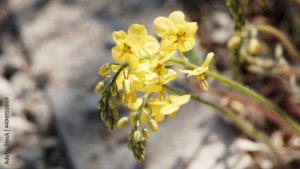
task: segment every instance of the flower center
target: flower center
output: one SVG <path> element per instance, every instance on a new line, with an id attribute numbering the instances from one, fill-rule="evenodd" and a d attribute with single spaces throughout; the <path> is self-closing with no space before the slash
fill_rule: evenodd
<path id="1" fill-rule="evenodd" d="M 175 42 L 178 43 L 183 43 L 185 39 L 186 33 L 187 32 L 182 32 L 184 33 L 177 33 L 176 37 L 177 35 L 177 38 Z"/>
<path id="2" fill-rule="evenodd" d="M 127 54 L 133 54 L 133 53 L 130 46 L 125 43 L 124 42 L 124 46 L 122 50 L 123 53 L 125 54 L 129 53 Z"/>

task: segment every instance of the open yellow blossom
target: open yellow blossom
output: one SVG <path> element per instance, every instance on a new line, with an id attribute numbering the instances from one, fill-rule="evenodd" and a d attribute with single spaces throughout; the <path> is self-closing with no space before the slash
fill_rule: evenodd
<path id="1" fill-rule="evenodd" d="M 132 24 L 128 29 L 128 34 L 127 34 L 123 31 L 117 31 L 113 32 L 113 37 L 116 44 L 117 45 L 112 48 L 112 58 L 118 62 L 128 62 L 130 66 L 130 68 L 135 69 L 138 67 L 139 63 L 139 58 L 141 57 L 155 54 L 158 50 L 159 48 L 159 44 L 157 40 L 153 37 L 148 35 L 147 31 L 144 25 L 136 24 Z"/>
<path id="2" fill-rule="evenodd" d="M 210 62 L 211 62 L 214 56 L 214 54 L 215 53 L 212 52 L 208 53 L 206 58 L 202 65 L 193 70 L 181 70 L 181 72 L 186 73 L 188 74 L 188 78 L 190 76 L 196 76 L 196 77 L 199 81 L 199 87 L 204 90 L 207 90 L 208 89 L 208 85 L 206 81 L 204 76 L 206 71 L 208 70 Z"/>
<path id="3" fill-rule="evenodd" d="M 123 88 L 123 80 L 127 78 L 128 79 L 130 80 L 134 91 L 145 92 L 159 92 L 162 90 L 162 86 L 160 85 L 148 85 L 149 83 L 153 81 L 153 79 L 157 78 L 156 74 L 150 71 L 150 68 L 148 63 L 142 63 L 135 71 L 127 69 L 122 70 L 125 71 L 119 75 L 116 81 L 117 86 L 118 90 L 122 90 Z"/>
<path id="4" fill-rule="evenodd" d="M 142 112 L 140 121 L 143 123 L 151 119 L 153 119 L 158 122 L 164 121 L 165 115 L 171 115 L 177 111 L 182 105 L 187 103 L 188 102 L 189 102 L 191 96 L 189 95 L 181 95 L 183 96 L 175 95 L 165 95 L 164 97 L 160 96 L 155 98 L 151 98 L 148 102 L 147 105 Z M 136 102 L 130 105 L 128 105 L 128 107 L 133 113 L 137 112 L 142 103 L 142 99 L 138 98 Z"/>
<path id="5" fill-rule="evenodd" d="M 146 83 L 146 86 L 150 87 L 151 86 L 161 86 L 161 87 L 171 81 L 177 78 L 177 74 L 174 70 L 167 68 L 165 68 L 165 64 L 161 62 L 153 60 L 151 64 L 151 71 L 153 72 L 152 77 L 148 77 L 148 79 Z"/>
<path id="6" fill-rule="evenodd" d="M 189 102 L 191 96 L 189 95 L 181 95 L 183 96 L 175 95 L 169 95 L 168 94 L 167 99 L 163 99 L 160 97 L 154 98 L 149 100 L 148 104 L 156 121 L 159 122 L 164 120 L 165 115 L 170 115 L 176 112 L 182 105 L 187 103 L 188 102 Z"/>
<path id="7" fill-rule="evenodd" d="M 185 15 L 180 11 L 175 11 L 170 14 L 168 18 L 164 17 L 159 17 L 154 20 L 154 26 L 156 34 L 160 37 L 161 37 L 161 51 L 163 52 L 167 52 L 174 51 L 177 49 L 181 52 L 185 52 L 190 50 L 194 47 L 195 43 L 195 41 L 194 36 L 198 28 L 197 23 L 195 22 L 186 22 L 185 19 Z"/>

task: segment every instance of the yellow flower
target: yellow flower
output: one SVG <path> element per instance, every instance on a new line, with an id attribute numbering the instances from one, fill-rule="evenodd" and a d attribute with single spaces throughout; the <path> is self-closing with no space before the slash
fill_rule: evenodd
<path id="1" fill-rule="evenodd" d="M 181 72 L 186 73 L 188 74 L 188 78 L 190 76 L 196 76 L 196 77 L 199 81 L 199 87 L 204 90 L 207 90 L 208 89 L 208 85 L 206 81 L 204 76 L 206 71 L 208 70 L 210 62 L 211 62 L 214 56 L 214 54 L 215 53 L 212 52 L 208 53 L 206 58 L 202 65 L 193 70 L 181 70 Z"/>
<path id="2" fill-rule="evenodd" d="M 152 60 L 151 67 L 151 71 L 153 72 L 150 77 L 149 75 L 146 82 L 145 81 L 146 87 L 157 86 L 161 86 L 161 90 L 162 88 L 162 86 L 173 80 L 177 78 L 177 74 L 174 70 L 167 68 L 165 68 L 165 64 L 161 62 L 153 61 Z M 158 92 L 162 91 L 160 90 L 161 91 L 156 91 Z"/>
<path id="3" fill-rule="evenodd" d="M 123 81 L 125 78 L 125 77 L 131 81 L 133 88 L 134 91 L 147 92 L 159 92 L 162 90 L 162 86 L 160 85 L 149 85 L 147 84 L 153 80 L 151 79 L 157 78 L 156 74 L 152 72 L 149 70 L 150 68 L 148 63 L 142 63 L 135 71 L 127 69 L 122 70 L 125 71 L 119 75 L 116 81 L 118 89 L 119 90 L 123 89 Z"/>
<path id="4" fill-rule="evenodd" d="M 153 37 L 148 35 L 147 31 L 144 25 L 136 24 L 132 24 L 128 29 L 128 34 L 127 34 L 123 31 L 117 31 L 113 32 L 113 36 L 115 43 L 116 41 L 116 46 L 112 48 L 112 58 L 118 62 L 123 62 L 127 61 L 132 69 L 136 69 L 138 67 L 139 63 L 139 58 L 141 57 L 155 54 L 158 50 L 159 48 L 159 44 L 157 40 Z"/>
<path id="5" fill-rule="evenodd" d="M 155 98 L 149 100 L 148 104 L 153 115 L 155 120 L 158 122 L 163 121 L 165 116 L 166 115 L 170 115 L 176 112 L 182 105 L 187 103 L 190 99 L 191 96 L 189 95 L 181 95 L 183 96 L 175 95 L 167 95 L 166 98 L 159 97 Z"/>
<path id="6" fill-rule="evenodd" d="M 186 22 L 185 19 L 185 15 L 180 11 L 173 11 L 169 16 L 169 18 L 163 17 L 159 17 L 154 20 L 154 26 L 156 34 L 160 37 L 161 37 L 161 51 L 163 52 L 167 52 L 174 51 L 177 49 L 181 52 L 185 52 L 190 50 L 194 47 L 195 43 L 195 41 L 194 36 L 198 28 L 197 23 L 195 22 Z"/>
<path id="7" fill-rule="evenodd" d="M 149 99 L 147 103 L 147 105 L 142 112 L 141 116 L 140 117 L 140 121 L 143 123 L 149 120 L 153 119 L 158 122 L 164 121 L 165 115 L 171 115 L 177 111 L 182 105 L 187 103 L 190 99 L 191 95 L 181 95 L 183 96 L 175 95 L 163 95 L 165 96 L 160 95 L 159 97 Z M 131 111 L 133 113 L 137 112 L 142 103 L 142 99 L 138 98 L 136 102 L 132 104 L 128 105 L 128 107 Z"/>

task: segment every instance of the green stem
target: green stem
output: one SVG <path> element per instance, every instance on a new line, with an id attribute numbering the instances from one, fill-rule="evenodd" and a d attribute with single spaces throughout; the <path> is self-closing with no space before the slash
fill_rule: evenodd
<path id="1" fill-rule="evenodd" d="M 276 162 L 280 164 L 281 159 L 276 149 L 270 141 L 267 135 L 266 135 L 262 132 L 256 129 L 252 124 L 245 120 L 239 117 L 231 111 L 230 110 L 213 103 L 209 101 L 203 99 L 197 96 L 191 95 L 191 98 L 195 101 L 202 103 L 214 109 L 218 112 L 223 114 L 223 115 L 229 119 L 242 130 L 245 134 L 259 142 L 261 142 L 265 144 L 269 147 L 270 151 L 274 157 L 277 161 Z M 174 87 L 169 86 L 165 85 L 166 89 L 175 93 L 183 95 L 184 94 L 189 94 L 187 93 Z"/>
<path id="2" fill-rule="evenodd" d="M 282 110 L 278 107 L 274 105 L 269 101 L 265 98 L 247 87 L 244 86 L 236 82 L 222 76 L 209 71 L 208 70 L 205 74 L 213 78 L 230 86 L 241 91 L 243 93 L 249 96 L 258 101 L 263 105 L 270 109 L 270 110 L 278 115 L 281 119 L 285 121 L 288 126 L 297 134 L 300 135 L 300 129 L 299 125 Z M 197 66 L 187 62 L 186 61 L 175 58 L 171 58 L 170 61 L 176 63 L 181 64 L 185 66 L 190 69 L 194 69 L 198 67 Z"/>
<path id="3" fill-rule="evenodd" d="M 138 121 L 141 117 L 141 113 L 142 115 L 143 110 L 147 104 L 150 97 L 151 97 L 152 93 L 147 93 L 143 96 L 143 100 L 141 105 L 138 110 L 136 118 L 137 118 Z"/>
<path id="4" fill-rule="evenodd" d="M 257 25 L 256 27 L 258 31 L 265 32 L 272 34 L 276 37 L 281 41 L 283 45 L 291 55 L 293 58 L 299 62 L 300 62 L 300 55 L 296 49 L 285 34 L 281 31 L 280 30 L 268 25 Z"/>

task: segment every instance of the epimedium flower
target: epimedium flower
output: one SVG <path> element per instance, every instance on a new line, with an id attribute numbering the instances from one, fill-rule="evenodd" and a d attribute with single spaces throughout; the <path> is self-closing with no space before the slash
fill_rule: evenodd
<path id="1" fill-rule="evenodd" d="M 139 64 L 138 68 L 134 70 L 128 68 L 124 68 L 121 73 L 120 73 L 116 79 L 116 82 L 117 90 L 123 90 L 122 97 L 122 103 L 125 105 L 129 105 L 136 102 L 137 98 L 136 95 L 136 91 L 143 92 L 159 92 L 163 89 L 161 85 L 147 85 L 152 79 L 157 78 L 156 74 L 150 71 L 150 66 L 148 62 L 144 62 L 140 64 Z M 112 68 L 113 71 L 116 72 L 122 67 L 115 65 Z"/>
<path id="2" fill-rule="evenodd" d="M 178 75 L 177 74 L 175 71 L 169 68 L 166 68 L 165 62 L 161 60 L 158 58 L 154 59 L 152 59 L 150 65 L 150 69 L 153 73 L 152 72 L 152 77 L 149 77 L 146 83 L 146 86 L 150 87 L 151 86 L 161 86 L 161 90 L 163 87 L 163 86 L 171 81 L 176 79 Z M 162 90 L 158 91 L 161 92 L 161 91 Z"/>
<path id="3" fill-rule="evenodd" d="M 132 151 L 135 158 L 142 161 L 145 157 L 145 149 L 147 144 L 147 140 L 150 136 L 148 128 L 155 132 L 158 131 L 158 123 L 164 120 L 168 116 L 173 117 L 182 105 L 186 104 L 191 99 L 191 95 L 170 95 L 166 92 L 167 84 L 176 79 L 178 75 L 171 66 L 176 62 L 171 60 L 176 50 L 183 56 L 183 52 L 191 50 L 195 45 L 195 41 L 194 36 L 198 27 L 196 22 L 186 22 L 184 14 L 180 11 L 175 11 L 170 14 L 168 18 L 164 17 L 159 17 L 154 20 L 155 33 L 161 38 L 161 47 L 156 39 L 149 35 L 144 25 L 136 24 L 130 25 L 127 32 L 123 31 L 117 31 L 113 32 L 113 38 L 116 44 L 112 49 L 112 58 L 118 63 L 107 63 L 102 65 L 97 73 L 105 78 L 96 84 L 94 92 L 101 95 L 100 99 L 97 104 L 98 108 L 101 109 L 100 117 L 109 129 L 118 128 L 122 128 L 131 123 L 132 128 L 128 135 L 128 148 Z M 202 89 L 207 89 L 207 83 L 204 76 L 213 57 L 214 53 L 209 53 L 206 58 L 203 64 L 193 70 L 179 70 L 188 74 L 188 76 L 196 76 Z M 130 113 L 120 118 L 118 105 L 121 104 L 129 109 Z M 181 60 L 185 63 L 189 60 Z"/>
<path id="4" fill-rule="evenodd" d="M 208 71 L 209 65 L 211 62 L 214 56 L 214 54 L 215 53 L 211 52 L 207 54 L 206 58 L 201 66 L 196 68 L 197 69 L 191 70 L 180 70 L 181 72 L 186 73 L 188 74 L 188 78 L 190 76 L 196 76 L 196 77 L 199 81 L 199 87 L 204 90 L 206 90 L 208 89 L 208 85 L 205 79 L 205 72 Z"/>
<path id="5" fill-rule="evenodd" d="M 169 95 L 164 92 L 161 93 L 164 93 L 155 98 L 150 98 L 147 103 L 147 105 L 141 113 L 142 113 L 139 120 L 143 123 L 152 119 L 156 121 L 156 122 L 160 122 L 164 120 L 166 115 L 171 115 L 178 111 L 181 106 L 189 102 L 191 95 Z M 127 107 L 131 110 L 131 114 L 135 114 L 139 109 L 142 103 L 142 99 L 138 98 L 136 102 Z"/>
<path id="6" fill-rule="evenodd" d="M 144 25 L 136 24 L 132 24 L 128 29 L 128 34 L 125 33 L 127 32 L 121 31 L 114 31 L 113 34 L 113 38 L 117 45 L 112 48 L 112 58 L 118 62 L 122 63 L 127 61 L 128 62 L 131 69 L 137 69 L 139 64 L 139 58 L 146 56 L 155 54 L 158 50 L 159 48 L 159 44 L 157 40 L 153 37 L 148 35 L 147 31 Z"/>
<path id="7" fill-rule="evenodd" d="M 171 52 L 176 50 L 176 49 L 180 52 L 185 52 L 190 50 L 194 47 L 195 43 L 195 41 L 194 36 L 197 31 L 198 27 L 196 22 L 186 22 L 185 19 L 185 15 L 180 11 L 175 11 L 170 14 L 168 18 L 164 17 L 159 17 L 154 20 L 154 24 L 155 32 L 160 38 L 161 36 L 161 49 L 159 49 L 163 52 Z"/>
<path id="8" fill-rule="evenodd" d="M 180 107 L 188 102 L 189 102 L 191 96 L 189 95 L 181 95 L 183 96 L 177 95 L 167 95 L 166 98 L 162 97 L 153 98 L 149 100 L 148 104 L 151 111 L 152 115 L 157 122 L 159 122 L 163 121 L 166 115 L 171 115 L 178 111 Z"/>

